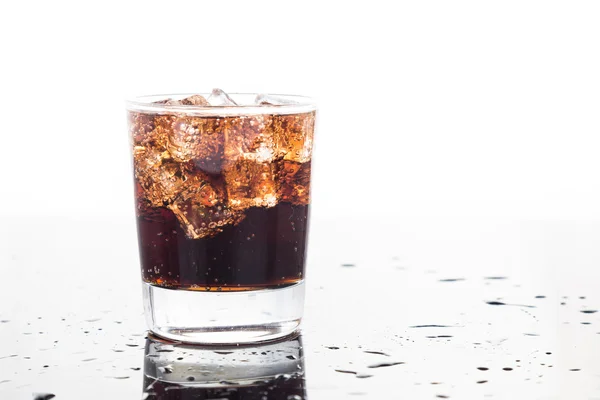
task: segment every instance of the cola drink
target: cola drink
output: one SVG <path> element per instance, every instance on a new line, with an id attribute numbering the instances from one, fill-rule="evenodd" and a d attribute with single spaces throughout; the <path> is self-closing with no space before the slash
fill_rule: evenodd
<path id="1" fill-rule="evenodd" d="M 304 277 L 310 196 L 311 159 L 315 112 L 285 113 L 285 107 L 278 107 L 277 101 L 262 97 L 254 108 L 265 107 L 265 111 L 241 112 L 231 115 L 210 115 L 211 98 L 196 95 L 178 100 L 163 99 L 166 111 L 157 112 L 141 110 L 128 112 L 130 132 L 133 148 L 136 210 L 142 278 L 148 284 L 164 288 L 203 291 L 243 291 L 285 287 L 300 282 Z M 219 105 L 229 105 L 229 97 L 219 92 Z M 199 107 L 203 112 L 196 113 L 189 111 Z"/>

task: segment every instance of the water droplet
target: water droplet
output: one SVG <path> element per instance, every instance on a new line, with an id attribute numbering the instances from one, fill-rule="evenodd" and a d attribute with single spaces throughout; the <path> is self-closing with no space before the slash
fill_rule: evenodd
<path id="1" fill-rule="evenodd" d="M 52 399 L 56 397 L 54 394 L 48 393 L 34 393 L 34 400 L 48 400 Z"/>
<path id="2" fill-rule="evenodd" d="M 289 359 L 292 360 L 296 360 L 297 358 L 293 355 L 289 355 L 285 357 Z"/>
<path id="3" fill-rule="evenodd" d="M 375 368 L 388 367 L 397 365 L 404 364 L 404 362 L 381 362 L 383 363 L 379 363 L 373 364 L 368 366 L 368 368 Z"/>
<path id="4" fill-rule="evenodd" d="M 449 328 L 453 326 L 444 325 L 430 324 L 429 324 L 427 325 L 420 325 L 410 326 L 410 328 Z"/>
<path id="5" fill-rule="evenodd" d="M 195 378 L 193 376 L 189 376 L 185 379 L 188 381 L 195 381 Z"/>
<path id="6" fill-rule="evenodd" d="M 364 353 L 371 354 L 387 356 L 389 356 L 389 355 L 383 352 L 377 351 L 364 351 Z"/>
<path id="7" fill-rule="evenodd" d="M 348 374 L 356 374 L 356 372 L 348 370 L 335 369 L 336 373 L 337 372 Z"/>
<path id="8" fill-rule="evenodd" d="M 165 374 L 169 374 L 173 372 L 172 366 L 168 365 L 170 366 L 158 367 L 159 371 Z"/>

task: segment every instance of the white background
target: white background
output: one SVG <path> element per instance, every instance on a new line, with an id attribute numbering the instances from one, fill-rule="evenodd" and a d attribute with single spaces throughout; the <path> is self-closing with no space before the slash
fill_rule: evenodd
<path id="1" fill-rule="evenodd" d="M 496 2 L 476 1 L 262 2 L 198 1 L 124 2 L 4 1 L 0 7 L 0 126 L 2 142 L 0 200 L 0 213 L 16 216 L 133 217 L 130 162 L 123 99 L 131 94 L 207 91 L 216 86 L 228 91 L 290 93 L 314 96 L 320 105 L 314 188 L 314 217 L 392 218 L 410 216 L 484 216 L 587 219 L 600 217 L 600 160 L 598 152 L 600 117 L 600 1 L 522 1 Z"/>

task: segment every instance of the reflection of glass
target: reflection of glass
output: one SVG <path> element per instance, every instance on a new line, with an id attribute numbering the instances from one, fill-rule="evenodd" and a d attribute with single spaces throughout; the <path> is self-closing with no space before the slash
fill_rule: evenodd
<path id="1" fill-rule="evenodd" d="M 266 399 L 299 400 L 305 398 L 304 363 L 301 336 L 282 341 L 261 345 L 238 347 L 192 346 L 163 341 L 150 335 L 146 342 L 144 365 L 143 399 L 152 400 L 223 399 Z"/>
<path id="2" fill-rule="evenodd" d="M 315 105 L 308 99 L 297 96 L 273 96 L 249 94 L 234 94 L 230 97 L 216 89 L 210 96 L 195 95 L 147 96 L 128 102 L 129 127 L 132 146 L 139 244 L 146 316 L 150 329 L 160 337 L 191 343 L 216 344 L 250 343 L 280 338 L 298 329 L 303 312 L 305 264 L 310 198 L 310 184 Z"/>

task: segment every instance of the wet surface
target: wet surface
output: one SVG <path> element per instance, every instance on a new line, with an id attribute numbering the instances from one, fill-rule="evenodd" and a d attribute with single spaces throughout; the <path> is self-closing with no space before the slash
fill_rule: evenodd
<path id="1" fill-rule="evenodd" d="M 600 224 L 587 222 L 401 221 L 393 223 L 313 221 L 309 256 L 306 313 L 301 336 L 255 347 L 202 348 L 164 342 L 147 335 L 143 319 L 134 225 L 110 220 L 58 222 L 52 219 L 36 221 L 36 230 L 53 234 L 31 239 L 30 224 L 7 218 L 1 225 L 0 271 L 6 282 L 0 295 L 0 399 L 193 399 L 212 398 L 227 399 L 434 398 L 587 399 L 600 398 L 600 296 Z M 36 240 L 36 251 L 31 251 L 31 240 Z"/>

